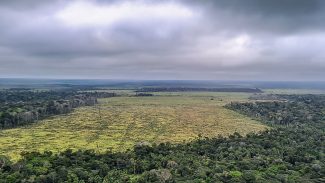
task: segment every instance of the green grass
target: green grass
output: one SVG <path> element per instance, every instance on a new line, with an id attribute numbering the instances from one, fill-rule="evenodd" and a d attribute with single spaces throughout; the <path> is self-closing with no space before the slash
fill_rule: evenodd
<path id="1" fill-rule="evenodd" d="M 183 93 L 157 93 L 157 96 L 149 97 L 127 97 L 129 96 L 101 99 L 99 104 L 94 107 L 82 107 L 67 115 L 58 116 L 24 127 L 0 131 L 0 154 L 8 155 L 13 159 L 18 159 L 21 151 L 41 151 L 50 150 L 56 152 L 64 150 L 68 148 L 75 149 L 93 149 L 98 152 L 103 152 L 108 150 L 117 151 L 123 151 L 129 148 L 132 148 L 135 143 L 142 141 L 147 141 L 153 143 L 166 142 L 179 143 L 197 138 L 199 134 L 204 137 L 213 137 L 219 135 L 226 136 L 235 132 L 243 134 L 263 130 L 267 127 L 254 120 L 222 107 L 225 104 L 232 101 L 246 101 L 250 94 L 238 93 L 218 93 L 187 92 Z"/>

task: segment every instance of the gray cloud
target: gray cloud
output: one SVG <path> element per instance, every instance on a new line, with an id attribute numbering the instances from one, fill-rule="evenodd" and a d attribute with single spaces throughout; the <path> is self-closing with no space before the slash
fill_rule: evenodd
<path id="1" fill-rule="evenodd" d="M 148 0 L 130 1 L 42 1 L 37 0 L 25 1 L 11 1 L 0 1 L 0 77 L 35 77 L 88 78 L 136 79 L 219 79 L 294 80 L 323 80 L 325 67 L 325 29 L 323 21 L 325 17 L 325 3 L 321 0 L 284 0 L 280 1 L 258 0 L 219 0 L 209 1 L 173 0 L 152 1 Z"/>

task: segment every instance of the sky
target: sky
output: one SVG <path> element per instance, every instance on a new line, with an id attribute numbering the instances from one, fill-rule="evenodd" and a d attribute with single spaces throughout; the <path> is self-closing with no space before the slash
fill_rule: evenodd
<path id="1" fill-rule="evenodd" d="M 87 1 L 59 0 L 0 0 L 0 78 L 35 78 L 104 79 L 165 80 L 266 80 L 285 81 L 292 80 L 325 81 L 325 0 L 319 0 L 137 0 L 91 0 Z"/>

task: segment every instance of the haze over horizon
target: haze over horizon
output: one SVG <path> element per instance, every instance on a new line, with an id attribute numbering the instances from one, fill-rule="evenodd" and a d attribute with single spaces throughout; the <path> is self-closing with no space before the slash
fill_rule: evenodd
<path id="1" fill-rule="evenodd" d="M 137 0 L 133 1 L 123 0 L 65 1 L 33 0 L 27 1 L 5 0 L 0 2 L 0 78 L 30 78 L 113 79 L 138 80 L 231 80 L 322 81 L 325 76 L 325 1 L 319 0 L 284 0 L 280 1 L 260 0 L 215 0 L 205 1 L 183 0 Z"/>

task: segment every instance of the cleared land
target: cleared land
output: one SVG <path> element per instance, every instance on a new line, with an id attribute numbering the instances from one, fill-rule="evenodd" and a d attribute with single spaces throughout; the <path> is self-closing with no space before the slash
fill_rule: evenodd
<path id="1" fill-rule="evenodd" d="M 57 152 L 68 148 L 75 149 L 93 149 L 98 152 L 103 152 L 108 150 L 117 151 L 122 151 L 133 147 L 134 144 L 141 141 L 156 142 L 167 142 L 178 143 L 195 139 L 199 134 L 204 137 L 213 137 L 219 135 L 227 135 L 237 132 L 243 134 L 263 130 L 267 127 L 254 120 L 222 107 L 224 105 L 232 101 L 246 101 L 250 94 L 238 93 L 184 92 L 183 93 L 154 93 L 158 96 L 148 97 L 129 97 L 127 96 L 101 99 L 99 104 L 94 107 L 82 107 L 67 115 L 54 117 L 25 127 L 0 131 L 0 154 L 7 155 L 14 159 L 19 158 L 20 152 L 37 150 L 42 151 L 49 150 Z"/>

